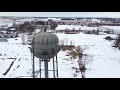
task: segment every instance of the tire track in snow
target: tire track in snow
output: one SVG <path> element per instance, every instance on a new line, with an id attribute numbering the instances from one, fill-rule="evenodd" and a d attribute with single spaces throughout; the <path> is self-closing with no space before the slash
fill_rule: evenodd
<path id="1" fill-rule="evenodd" d="M 3 75 L 6 75 L 9 71 L 14 63 L 15 59 L 10 65 L 8 69 Z"/>
<path id="2" fill-rule="evenodd" d="M 18 57 L 14 62 L 8 73 L 6 74 L 5 78 L 9 78 L 9 77 L 17 66 L 18 66 L 18 63 L 21 58 L 23 54 L 24 48 L 24 46 L 23 46 L 19 56 Z"/>

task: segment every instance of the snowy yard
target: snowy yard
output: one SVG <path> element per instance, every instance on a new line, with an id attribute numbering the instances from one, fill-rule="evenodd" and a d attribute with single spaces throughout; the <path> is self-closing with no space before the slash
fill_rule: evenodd
<path id="1" fill-rule="evenodd" d="M 59 40 L 59 44 L 63 43 L 63 41 L 65 45 L 75 45 L 75 47 L 79 46 L 83 49 L 84 49 L 83 53 L 83 57 L 85 54 L 87 56 L 83 60 L 89 61 L 85 66 L 87 70 L 85 72 L 85 78 L 120 78 L 120 51 L 118 48 L 112 47 L 114 40 L 109 41 L 104 39 L 105 37 L 109 36 L 115 39 L 118 33 L 119 35 L 120 33 L 120 18 L 116 19 L 114 17 L 117 15 L 113 15 L 113 11 L 112 13 L 106 13 L 101 14 L 96 12 L 92 14 L 86 13 L 87 14 L 80 12 L 82 13 L 69 13 L 64 16 L 67 16 L 65 19 L 63 14 L 58 14 L 63 17 L 56 18 L 52 16 L 56 16 L 58 15 L 54 13 L 53 15 L 48 13 L 42 14 L 42 12 L 38 14 L 36 18 L 34 17 L 35 11 L 33 15 L 32 13 L 28 13 L 28 16 L 32 16 L 33 17 L 26 17 L 27 14 L 24 16 L 25 12 L 21 13 L 23 15 L 19 14 L 15 17 L 0 17 L 0 29 L 2 32 L 1 36 L 2 35 L 3 37 L 3 31 L 6 30 L 11 30 L 11 26 L 16 28 L 16 30 L 20 31 L 19 37 L 15 38 L 10 38 L 5 41 L 7 42 L 2 42 L 4 41 L 2 37 L 0 38 L 0 78 L 33 78 L 32 69 L 32 55 L 30 51 L 31 46 L 27 44 L 23 45 L 24 38 L 25 38 L 25 42 L 30 44 L 31 38 L 31 36 L 27 38 L 27 34 L 20 33 L 25 31 L 29 33 L 28 30 L 30 29 L 29 26 L 35 26 L 33 30 L 35 30 L 34 34 L 40 32 L 40 30 L 42 30 L 44 25 L 55 24 L 56 21 L 58 25 L 55 29 L 56 31 L 58 30 L 57 34 L 53 30 L 48 30 L 49 32 L 53 32 L 58 36 Z M 61 78 L 82 78 L 81 71 L 80 73 L 79 66 L 79 61 L 78 57 L 75 59 L 71 59 L 71 55 L 67 54 L 71 51 L 65 50 L 67 51 L 61 51 L 57 53 L 58 61 L 58 77 Z M 39 64 L 39 60 L 36 56 L 35 59 L 35 72 L 36 78 L 39 78 L 40 76 L 38 72 L 40 71 Z M 66 30 L 71 30 L 70 33 L 73 32 L 75 33 L 74 30 L 80 31 L 80 33 L 78 34 L 64 34 L 68 31 Z M 52 70 L 53 68 L 53 63 L 52 59 L 51 59 L 48 64 L 49 70 Z M 42 73 L 41 77 L 44 78 L 44 62 L 41 62 L 41 65 Z M 53 78 L 53 72 L 49 71 L 49 78 Z M 85 17 L 83 18 L 79 18 L 75 17 L 74 19 L 74 14 L 79 16 Z M 13 15 L 7 12 L 6 14 L 11 16 Z M 28 24 L 30 23 L 24 23 L 30 21 L 31 25 Z M 61 31 L 65 31 L 65 33 L 60 33 L 58 32 L 63 32 Z M 107 17 L 111 17 L 111 14 L 113 18 L 106 18 Z M 119 13 L 117 17 L 119 17 L 120 15 Z M 38 16 L 44 16 L 43 18 Z M 51 22 L 52 19 L 55 22 Z M 87 19 L 88 15 L 90 18 Z M 46 14 L 48 16 L 45 18 Z M 47 18 L 49 16 L 52 18 Z M 97 16 L 100 17 L 100 18 L 95 17 Z M 67 18 L 69 15 L 70 17 L 68 18 Z M 85 19 L 86 14 L 87 16 Z M 103 25 L 105 26 L 100 26 Z M 114 26 L 117 25 L 119 26 Z M 96 35 L 99 34 L 101 35 Z"/>
<path id="2" fill-rule="evenodd" d="M 80 45 L 82 47 L 86 47 L 86 50 L 83 52 L 86 54 L 93 56 L 93 58 L 92 62 L 91 62 L 86 66 L 88 70 L 86 70 L 86 78 L 115 78 L 120 77 L 120 50 L 116 49 L 117 48 L 111 47 L 111 46 L 113 42 L 108 41 L 104 39 L 102 39 L 109 35 L 91 35 L 80 33 L 81 34 L 66 35 L 62 34 L 64 35 L 59 34 L 58 36 L 60 40 L 61 39 L 67 38 L 70 40 L 68 41 L 73 40 L 75 44 L 76 45 Z M 115 35 L 114 35 L 110 35 L 108 36 L 115 37 Z"/>
<path id="3" fill-rule="evenodd" d="M 86 65 L 87 70 L 86 71 L 86 75 L 85 73 L 86 78 L 115 78 L 120 77 L 120 50 L 116 49 L 118 48 L 111 47 L 111 46 L 113 42 L 112 40 L 111 42 L 104 39 L 102 39 L 109 35 L 93 35 L 80 33 L 78 34 L 56 34 L 59 38 L 59 40 L 66 39 L 68 39 L 68 44 L 70 44 L 70 41 L 73 40 L 75 45 L 76 46 L 80 45 L 81 47 L 86 48 L 84 52 L 84 54 L 86 54 L 92 56 L 92 61 Z M 21 37 L 18 37 L 16 41 L 15 38 L 8 39 L 8 42 L 0 42 L 0 49 L 1 47 L 0 54 L 0 78 L 32 78 L 32 64 L 31 55 L 30 51 L 28 47 L 30 47 L 29 45 L 25 45 L 21 44 Z M 71 67 L 75 67 L 78 68 L 78 62 L 77 64 L 78 59 L 71 60 L 70 57 L 65 55 L 68 53 L 61 51 L 58 53 L 58 64 L 59 78 L 81 78 L 81 73 L 76 73 L 74 69 Z M 38 64 L 39 61 L 37 57 L 36 60 L 36 73 L 39 69 Z M 52 59 L 49 63 L 49 68 L 50 70 L 52 63 Z M 110 35 L 108 36 L 115 37 L 115 35 L 114 35 Z M 51 75 L 50 77 L 52 77 Z"/>
<path id="4" fill-rule="evenodd" d="M 30 51 L 28 47 L 30 47 L 29 45 L 25 45 L 21 44 L 21 37 L 18 37 L 16 41 L 15 38 L 7 39 L 10 41 L 6 42 L 0 42 L 0 49 L 1 47 L 0 54 L 0 77 L 3 78 L 28 78 L 26 77 L 31 78 L 32 76 L 32 64 L 31 55 Z M 76 62 L 74 61 L 67 60 L 69 61 L 63 60 L 70 57 L 65 56 L 66 53 L 61 51 L 62 52 L 59 52 L 58 56 L 59 60 L 58 58 L 59 66 L 59 77 L 64 78 L 74 77 L 73 76 L 74 72 L 71 67 L 76 66 L 77 68 Z M 38 58 L 35 58 L 36 62 L 36 73 L 39 69 L 38 64 L 39 61 Z M 49 69 L 51 69 L 52 64 L 51 62 L 53 61 L 49 62 Z M 80 76 L 79 74 L 78 76 Z"/>

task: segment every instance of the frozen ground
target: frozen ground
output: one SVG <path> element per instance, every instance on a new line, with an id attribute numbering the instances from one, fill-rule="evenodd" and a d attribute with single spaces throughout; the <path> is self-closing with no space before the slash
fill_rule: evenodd
<path id="1" fill-rule="evenodd" d="M 114 30 L 115 33 L 120 33 L 120 26 L 100 26 L 105 29 L 109 29 Z"/>
<path id="2" fill-rule="evenodd" d="M 18 40 L 14 40 L 16 39 L 14 38 L 9 39 L 9 42 L 0 42 L 0 49 L 1 47 L 0 54 L 0 77 L 3 78 L 31 78 L 32 76 L 32 66 L 31 55 L 30 51 L 28 47 L 30 47 L 29 45 L 25 45 L 21 44 L 21 37 L 15 38 Z M 68 59 L 70 58 L 64 55 L 67 53 L 61 51 L 58 53 L 59 71 L 59 77 L 62 78 L 70 78 L 74 77 L 75 71 L 76 70 L 72 70 L 72 67 L 78 67 L 77 62 L 77 60 L 72 61 Z M 39 69 L 38 58 L 35 58 L 36 66 L 36 73 Z M 49 63 L 49 69 L 52 69 L 52 59 Z M 77 77 L 81 77 L 79 73 L 76 73 Z M 50 72 L 50 76 L 48 76 L 52 78 L 52 72 Z M 43 69 L 43 65 L 42 63 L 42 67 Z M 67 59 L 69 60 L 64 60 Z M 44 79 L 43 75 L 42 76 Z"/>
<path id="3" fill-rule="evenodd" d="M 78 25 L 58 25 L 56 29 L 57 30 L 63 30 L 67 29 L 71 30 L 75 29 L 76 30 L 97 30 L 98 27 L 91 27 Z"/>
<path id="4" fill-rule="evenodd" d="M 84 52 L 84 54 L 86 54 L 92 56 L 92 61 L 86 65 L 86 66 L 88 70 L 86 70 L 86 78 L 115 78 L 120 77 L 120 50 L 119 50 L 115 48 L 111 47 L 112 41 L 111 42 L 104 39 L 103 38 L 109 35 L 92 35 L 80 33 L 81 34 L 57 34 L 57 35 L 59 38 L 59 40 L 66 39 L 68 39 L 68 44 L 70 44 L 71 40 L 73 40 L 75 45 L 75 46 L 79 45 L 84 48 L 86 48 Z M 0 42 L 0 49 L 1 47 L 0 54 L 0 77 L 3 78 L 31 78 L 32 74 L 32 66 L 31 55 L 30 51 L 28 47 L 30 47 L 29 45 L 25 45 L 21 44 L 21 37 L 18 37 L 16 41 L 15 38 L 8 39 L 8 42 Z M 71 68 L 74 67 L 78 68 L 78 66 L 77 59 L 73 60 L 71 60 L 69 56 L 66 56 L 67 53 L 62 51 L 61 50 L 58 54 L 59 72 L 59 78 L 81 78 L 81 74 L 79 73 L 75 73 L 75 70 Z M 37 57 L 36 60 L 36 72 L 39 70 L 38 65 L 39 67 L 38 61 L 39 61 Z M 52 67 L 52 59 L 49 63 L 49 69 L 53 68 Z M 110 35 L 108 36 L 115 37 L 115 35 L 114 35 Z M 52 74 L 50 71 L 50 78 Z M 43 69 L 43 65 L 42 63 L 42 67 Z M 42 76 L 43 78 L 43 73 Z M 88 58 L 89 60 L 89 57 Z M 38 76 L 39 78 L 39 75 Z"/>
<path id="5" fill-rule="evenodd" d="M 120 50 L 117 49 L 112 47 L 111 46 L 113 42 L 112 40 L 111 42 L 104 39 L 102 39 L 109 35 L 89 35 L 81 33 L 80 34 L 64 35 L 58 34 L 59 39 L 61 39 L 68 38 L 68 42 L 71 42 L 69 41 L 73 40 L 75 45 L 79 45 L 86 48 L 84 52 L 86 54 L 92 56 L 93 60 L 89 63 L 87 64 L 87 68 L 88 70 L 86 72 L 86 78 L 115 78 L 120 77 Z M 115 37 L 115 35 L 114 35 L 110 35 L 108 36 Z"/>

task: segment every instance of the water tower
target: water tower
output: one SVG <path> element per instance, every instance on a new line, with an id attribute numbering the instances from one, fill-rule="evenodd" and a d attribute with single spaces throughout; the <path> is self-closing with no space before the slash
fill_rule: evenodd
<path id="1" fill-rule="evenodd" d="M 45 78 L 49 78 L 49 71 L 48 62 L 50 61 L 54 62 L 52 63 L 53 65 L 53 70 L 50 71 L 53 71 L 53 75 L 54 79 L 56 76 L 58 79 L 58 67 L 57 54 L 60 50 L 59 44 L 58 46 L 59 41 L 58 37 L 54 34 L 49 32 L 44 31 L 42 32 L 37 34 L 33 36 L 32 41 L 32 45 L 31 43 L 32 48 L 31 50 L 32 54 L 33 66 L 32 65 L 33 69 L 33 78 L 37 77 L 35 75 L 35 60 L 34 56 L 37 56 L 35 57 L 39 58 L 39 66 L 40 72 L 39 70 L 40 74 L 40 79 L 41 77 L 41 63 L 43 60 L 44 64 L 44 70 Z M 53 58 L 56 57 L 56 60 Z"/>

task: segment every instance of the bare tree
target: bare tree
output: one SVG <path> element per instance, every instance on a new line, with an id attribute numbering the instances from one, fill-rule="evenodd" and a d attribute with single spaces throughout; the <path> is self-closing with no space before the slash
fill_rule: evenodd
<path id="1" fill-rule="evenodd" d="M 90 64 L 92 62 L 93 58 L 93 56 L 91 55 L 83 55 L 82 60 L 83 60 L 85 65 Z"/>
<path id="2" fill-rule="evenodd" d="M 87 70 L 86 65 L 90 63 L 93 59 L 93 56 L 87 55 L 82 55 L 84 56 L 80 59 L 78 65 L 79 63 L 79 68 L 81 72 L 82 76 L 82 78 L 85 78 L 85 71 Z"/>
<path id="3" fill-rule="evenodd" d="M 113 42 L 114 45 L 112 46 L 120 48 L 120 34 L 118 34 L 114 43 Z"/>
<path id="4" fill-rule="evenodd" d="M 82 75 L 82 78 L 85 78 L 85 72 L 87 69 L 86 70 L 86 65 L 90 63 L 93 59 L 92 60 L 92 56 L 84 54 L 82 53 L 84 52 L 86 48 L 83 48 L 83 49 L 79 46 L 78 45 L 75 49 L 78 53 L 79 60 L 78 61 L 79 68 Z"/>

